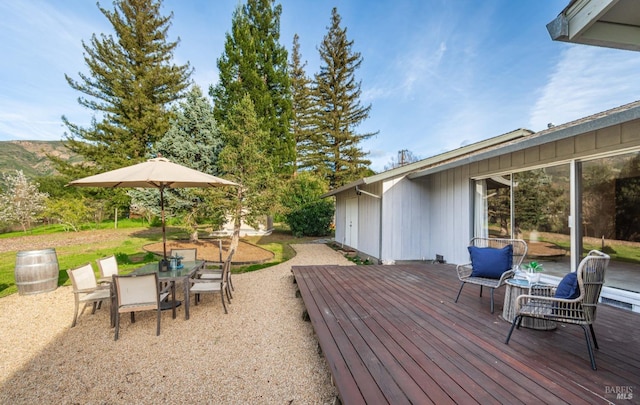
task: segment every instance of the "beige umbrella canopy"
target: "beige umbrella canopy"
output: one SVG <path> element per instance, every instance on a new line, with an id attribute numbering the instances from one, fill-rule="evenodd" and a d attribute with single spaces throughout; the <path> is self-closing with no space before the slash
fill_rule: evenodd
<path id="1" fill-rule="evenodd" d="M 156 188 L 160 190 L 161 204 L 163 239 L 164 258 L 166 261 L 166 240 L 164 206 L 164 197 L 163 192 L 165 188 L 199 188 L 225 186 L 237 186 L 238 184 L 171 162 L 167 158 L 158 157 L 145 162 L 72 181 L 69 185 L 81 187 L 126 188 Z"/>

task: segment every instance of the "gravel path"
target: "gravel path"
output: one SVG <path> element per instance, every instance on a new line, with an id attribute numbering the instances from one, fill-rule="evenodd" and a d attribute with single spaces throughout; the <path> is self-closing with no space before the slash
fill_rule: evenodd
<path id="1" fill-rule="evenodd" d="M 76 328 L 70 328 L 73 312 L 73 295 L 70 287 L 60 287 L 53 292 L 27 296 L 11 295 L 0 300 L 0 404 L 62 403 L 67 404 L 161 404 L 170 403 L 279 404 L 329 404 L 336 395 L 326 363 L 318 351 L 317 342 L 310 323 L 302 321 L 303 301 L 295 296 L 296 286 L 292 283 L 291 266 L 310 264 L 353 264 L 324 244 L 293 245 L 298 255 L 288 262 L 255 272 L 234 275 L 235 292 L 228 314 L 224 314 L 219 296 L 204 295 L 200 304 L 191 306 L 190 320 L 186 321 L 181 306 L 175 320 L 169 311 L 163 311 L 160 337 L 155 336 L 155 313 L 139 312 L 133 325 L 126 316 L 121 319 L 120 340 L 114 341 L 107 306 L 91 315 L 89 310 L 80 316 Z"/>

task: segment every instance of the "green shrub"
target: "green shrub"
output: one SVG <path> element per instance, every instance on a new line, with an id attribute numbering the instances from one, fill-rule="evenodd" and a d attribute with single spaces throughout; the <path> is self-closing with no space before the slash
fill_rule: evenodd
<path id="1" fill-rule="evenodd" d="M 286 215 L 286 222 L 289 226 L 294 236 L 298 237 L 305 236 L 325 236 L 331 234 L 331 225 L 333 220 L 334 210 L 333 202 L 326 200 L 317 200 L 317 201 L 309 203 L 297 209 L 293 210 Z"/>
<path id="2" fill-rule="evenodd" d="M 115 253 L 116 261 L 119 264 L 131 264 L 132 262 L 128 255 L 124 253 Z"/>

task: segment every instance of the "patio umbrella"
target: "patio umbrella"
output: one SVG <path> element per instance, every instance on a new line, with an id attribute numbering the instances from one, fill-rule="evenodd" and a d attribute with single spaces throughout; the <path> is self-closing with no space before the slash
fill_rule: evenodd
<path id="1" fill-rule="evenodd" d="M 164 203 L 164 188 L 199 188 L 225 186 L 237 186 L 238 184 L 171 162 L 165 158 L 159 157 L 150 159 L 145 162 L 125 167 L 72 181 L 69 185 L 81 187 L 128 188 L 156 188 L 160 190 L 161 213 L 163 240 L 163 249 L 164 259 L 167 260 Z"/>

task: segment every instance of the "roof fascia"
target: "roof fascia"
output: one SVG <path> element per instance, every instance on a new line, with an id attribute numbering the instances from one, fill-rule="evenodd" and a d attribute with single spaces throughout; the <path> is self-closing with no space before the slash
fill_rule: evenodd
<path id="1" fill-rule="evenodd" d="M 546 27 L 552 39 L 558 41 L 630 50 L 636 51 L 640 50 L 640 28 L 623 24 L 618 24 L 599 20 L 621 0 L 574 0 L 552 21 Z"/>
<path id="2" fill-rule="evenodd" d="M 352 188 L 362 185 L 370 184 L 407 174 L 426 167 L 461 156 L 483 149 L 507 142 L 533 134 L 530 130 L 520 128 L 511 132 L 487 139 L 446 152 L 406 165 L 371 176 L 363 178 L 330 191 L 320 196 L 320 198 L 324 198 L 335 195 Z"/>
<path id="3" fill-rule="evenodd" d="M 594 131 L 640 118 L 640 104 L 636 102 L 633 107 L 609 114 L 599 115 L 595 118 L 590 120 L 581 120 L 573 125 L 569 124 L 551 128 L 537 133 L 532 136 L 514 142 L 507 145 L 483 152 L 467 156 L 457 160 L 445 163 L 441 165 L 436 165 L 426 169 L 412 173 L 407 178 L 414 179 L 471 163 L 496 157 L 513 152 L 536 146 L 568 138 L 589 132 Z"/>

